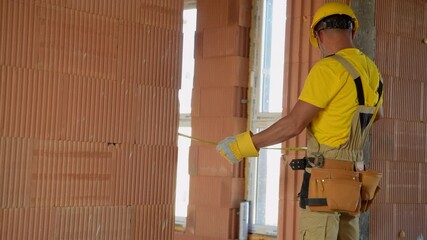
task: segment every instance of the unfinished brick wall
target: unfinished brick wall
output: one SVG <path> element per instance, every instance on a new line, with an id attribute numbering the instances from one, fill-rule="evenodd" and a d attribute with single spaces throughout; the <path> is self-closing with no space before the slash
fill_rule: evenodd
<path id="1" fill-rule="evenodd" d="M 427 37 L 427 1 L 421 0 L 400 1 L 396 0 L 387 1 L 383 0 L 376 0 L 376 61 L 384 79 L 384 108 L 385 118 L 373 127 L 372 148 L 372 166 L 383 172 L 384 176 L 378 198 L 371 211 L 370 238 L 375 239 L 397 239 L 401 229 L 405 234 L 407 239 L 418 239 L 422 234 L 424 240 L 427 236 L 427 165 L 426 156 L 427 143 L 426 139 L 427 105 L 426 89 L 427 61 L 427 45 L 422 42 L 423 38 Z"/>
<path id="2" fill-rule="evenodd" d="M 171 0 L 158 1 L 150 0 L 69 1 L 63 0 L 15 1 L 5 0 L 0 3 L 0 239 L 172 239 L 174 230 L 174 214 L 175 182 L 177 158 L 178 92 L 180 87 L 182 10 L 183 1 Z"/>

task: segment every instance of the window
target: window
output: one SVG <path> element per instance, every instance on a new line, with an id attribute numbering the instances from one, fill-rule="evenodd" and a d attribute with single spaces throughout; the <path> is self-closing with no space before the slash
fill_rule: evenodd
<path id="1" fill-rule="evenodd" d="M 253 101 L 251 112 L 251 131 L 256 132 L 261 131 L 272 124 L 280 118 L 282 111 L 284 58 L 285 26 L 286 4 L 286 0 L 256 0 L 254 7 L 254 14 L 259 15 L 254 19 L 263 19 L 253 25 L 253 30 L 257 38 L 253 40 L 253 61 L 251 79 Z M 280 144 L 266 149 L 261 149 L 259 157 L 248 160 L 249 167 L 248 182 L 248 197 L 251 202 L 250 223 L 250 231 L 262 234 L 273 235 L 277 235 L 280 168 L 280 161 L 281 155 Z"/>
<path id="2" fill-rule="evenodd" d="M 251 85 L 253 86 L 253 102 L 251 112 L 251 128 L 252 132 L 258 132 L 269 126 L 281 117 L 282 105 L 284 54 L 284 47 L 286 0 L 256 0 L 253 13 L 259 15 L 254 19 L 261 19 L 252 26 L 258 38 L 253 40 L 254 49 L 252 59 Z M 251 202 L 251 210 L 250 231 L 263 234 L 276 235 L 278 212 L 279 186 L 279 176 L 281 151 L 276 149 L 261 149 L 259 158 L 249 160 L 248 189 L 248 198 Z M 179 132 L 191 136 L 191 98 L 194 74 L 194 34 L 196 27 L 196 14 L 195 1 L 186 0 L 185 8 L 183 16 L 183 35 L 182 85 L 179 93 L 180 105 L 180 125 Z M 176 224 L 184 227 L 187 214 L 187 210 L 189 194 L 188 153 L 191 140 L 180 137 L 178 141 L 178 161 L 175 210 Z M 280 148 L 280 145 L 270 147 Z"/>
<path id="3" fill-rule="evenodd" d="M 179 133 L 191 135 L 191 120 L 190 116 L 191 112 L 191 99 L 194 74 L 194 36 L 196 28 L 196 10 L 194 4 L 187 4 L 183 14 L 183 43 L 182 66 L 182 85 L 179 92 L 180 110 L 180 120 Z M 178 163 L 177 170 L 176 193 L 175 209 L 176 225 L 185 226 L 185 221 L 187 214 L 187 208 L 189 200 L 189 179 L 188 170 L 189 148 L 192 140 L 185 138 L 178 138 Z"/>

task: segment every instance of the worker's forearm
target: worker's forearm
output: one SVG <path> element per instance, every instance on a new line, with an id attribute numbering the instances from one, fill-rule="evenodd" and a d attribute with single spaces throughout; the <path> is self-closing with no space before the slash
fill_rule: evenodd
<path id="1" fill-rule="evenodd" d="M 265 130 L 259 133 L 252 136 L 252 140 L 256 148 L 258 149 L 275 144 L 283 142 L 299 134 L 302 130 L 285 117 L 274 124 Z"/>
<path id="2" fill-rule="evenodd" d="M 290 114 L 282 118 L 271 126 L 265 130 L 259 133 L 252 136 L 252 140 L 254 144 L 254 146 L 258 149 L 275 144 L 283 142 L 301 133 L 304 128 L 308 126 L 308 125 L 317 114 L 322 109 L 306 102 L 298 100 Z"/>

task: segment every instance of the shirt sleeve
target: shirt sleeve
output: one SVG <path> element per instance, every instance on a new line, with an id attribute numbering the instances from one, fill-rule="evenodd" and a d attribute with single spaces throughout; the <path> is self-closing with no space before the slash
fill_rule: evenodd
<path id="1" fill-rule="evenodd" d="M 340 74 L 344 74 L 341 70 L 342 67 L 329 61 L 328 63 L 323 62 L 319 62 L 315 64 L 309 73 L 301 93 L 298 99 L 308 103 L 309 103 L 320 108 L 325 108 L 331 100 L 336 94 L 343 85 L 343 80 L 340 79 Z M 345 77 L 341 79 L 347 79 Z"/>

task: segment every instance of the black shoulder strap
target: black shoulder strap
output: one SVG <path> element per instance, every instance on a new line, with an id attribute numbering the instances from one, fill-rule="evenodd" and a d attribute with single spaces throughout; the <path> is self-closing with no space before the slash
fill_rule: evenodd
<path id="1" fill-rule="evenodd" d="M 377 106 L 381 98 L 383 91 L 383 81 L 381 75 L 380 78 L 379 85 L 377 90 L 378 94 L 378 100 L 376 104 L 374 105 Z"/>

